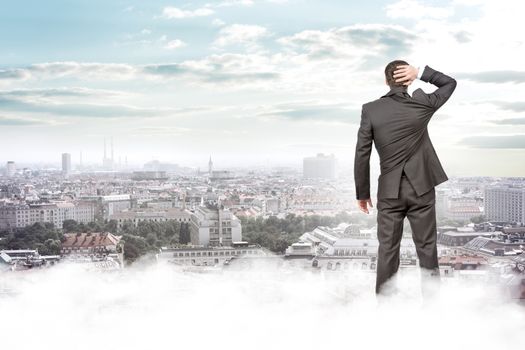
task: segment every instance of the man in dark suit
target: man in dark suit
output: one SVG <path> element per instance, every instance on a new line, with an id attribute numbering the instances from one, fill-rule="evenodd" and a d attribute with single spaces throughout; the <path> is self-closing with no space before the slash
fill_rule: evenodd
<path id="1" fill-rule="evenodd" d="M 385 69 L 386 84 L 390 87 L 390 92 L 378 99 L 363 105 L 355 156 L 354 170 L 357 204 L 362 211 L 368 214 L 368 207 L 373 207 L 370 192 L 370 165 L 369 161 L 373 142 L 380 158 L 380 167 L 381 173 L 378 180 L 377 203 L 377 234 L 379 242 L 376 282 L 376 294 L 386 294 L 385 283 L 396 274 L 400 263 L 399 252 L 403 229 L 403 219 L 407 216 L 412 230 L 422 274 L 422 293 L 431 292 L 429 285 L 439 286 L 439 270 L 436 243 L 437 236 L 435 210 L 435 186 L 448 180 L 430 140 L 427 128 L 428 123 L 433 115 L 449 98 L 456 87 L 456 80 L 427 66 L 419 68 L 414 67 L 403 61 L 397 60 L 388 64 Z M 407 87 L 417 78 L 437 86 L 437 90 L 428 94 L 421 89 L 415 90 L 412 95 L 408 94 Z"/>

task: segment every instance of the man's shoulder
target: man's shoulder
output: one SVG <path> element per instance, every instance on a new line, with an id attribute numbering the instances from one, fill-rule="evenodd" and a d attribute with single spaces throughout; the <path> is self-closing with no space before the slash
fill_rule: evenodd
<path id="1" fill-rule="evenodd" d="M 386 103 L 388 103 L 388 99 L 381 97 L 363 104 L 362 107 L 363 111 L 370 111 L 375 109 L 378 107 L 382 106 Z"/>
<path id="2" fill-rule="evenodd" d="M 429 97 L 427 93 L 422 89 L 420 88 L 415 89 L 412 94 L 412 99 L 423 104 L 428 105 L 429 101 Z"/>

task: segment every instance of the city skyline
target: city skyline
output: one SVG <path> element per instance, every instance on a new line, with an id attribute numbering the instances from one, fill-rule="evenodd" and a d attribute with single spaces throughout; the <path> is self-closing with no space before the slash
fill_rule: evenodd
<path id="1" fill-rule="evenodd" d="M 59 164 L 60 154 L 69 152 L 75 165 L 81 151 L 84 164 L 101 163 L 102 140 L 114 136 L 115 157 L 127 155 L 131 165 L 154 160 L 205 168 L 209 156 L 224 166 L 300 163 L 303 158 L 320 153 L 335 154 L 343 167 L 352 164 L 361 105 L 384 94 L 383 67 L 390 59 L 403 58 L 414 64 L 426 64 L 458 78 L 457 92 L 446 106 L 436 114 L 429 126 L 431 138 L 449 176 L 521 176 L 525 168 L 517 162 L 525 147 L 522 97 L 525 81 L 520 59 L 525 52 L 525 45 L 520 33 L 514 29 L 524 5 L 514 1 L 457 0 L 445 2 L 404 0 L 357 3 L 338 1 L 327 3 L 296 0 L 231 0 L 209 3 L 202 1 L 141 2 L 135 1 L 110 2 L 96 1 L 74 4 L 58 1 L 7 4 L 1 15 L 0 30 L 11 35 L 0 38 L 4 53 L 0 59 L 0 125 L 3 131 L 0 155 L 1 165 L 12 159 L 17 163 L 51 162 Z M 431 92 L 432 87 L 417 81 L 410 89 L 420 87 Z M 374 149 L 372 157 L 373 170 L 378 170 L 378 158 Z"/>

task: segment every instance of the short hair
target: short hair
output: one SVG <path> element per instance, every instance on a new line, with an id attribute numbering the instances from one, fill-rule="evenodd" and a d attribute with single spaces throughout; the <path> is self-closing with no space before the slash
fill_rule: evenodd
<path id="1" fill-rule="evenodd" d="M 390 87 L 399 86 L 403 86 L 404 82 L 395 82 L 395 80 L 393 76 L 395 70 L 397 70 L 397 66 L 402 65 L 408 65 L 407 61 L 401 60 L 395 60 L 389 63 L 388 63 L 385 69 L 385 76 L 387 83 Z"/>

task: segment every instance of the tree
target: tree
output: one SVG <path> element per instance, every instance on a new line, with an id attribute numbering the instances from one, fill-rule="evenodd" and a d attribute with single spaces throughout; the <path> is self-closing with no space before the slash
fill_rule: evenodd
<path id="1" fill-rule="evenodd" d="M 118 222 L 115 220 L 110 220 L 105 223 L 104 228 L 103 230 L 106 232 L 110 232 L 114 234 L 116 234 L 118 230 Z"/>
<path id="2" fill-rule="evenodd" d="M 485 217 L 483 215 L 479 215 L 479 216 L 472 217 L 470 220 L 472 223 L 477 224 L 484 222 L 485 222 Z"/>
<path id="3" fill-rule="evenodd" d="M 124 259 L 129 263 L 136 261 L 140 257 L 146 254 L 150 250 L 146 241 L 143 237 L 136 236 L 130 235 L 125 235 L 121 238 L 124 242 Z"/>
<path id="4" fill-rule="evenodd" d="M 189 223 L 181 223 L 180 229 L 179 242 L 181 244 L 187 244 L 191 242 L 191 236 L 190 232 Z"/>
<path id="5" fill-rule="evenodd" d="M 49 255 L 47 254 L 55 255 L 60 253 L 61 245 L 61 240 L 63 236 L 62 232 L 55 228 L 53 224 L 45 223 L 36 223 L 9 234 L 0 241 L 0 247 L 7 249 L 38 249 L 40 254 Z"/>
<path id="6" fill-rule="evenodd" d="M 66 219 L 68 220 L 64 220 L 63 223 L 62 228 L 63 226 L 63 231 L 67 233 L 68 232 L 77 232 L 79 227 L 77 221 L 70 219 Z"/>

